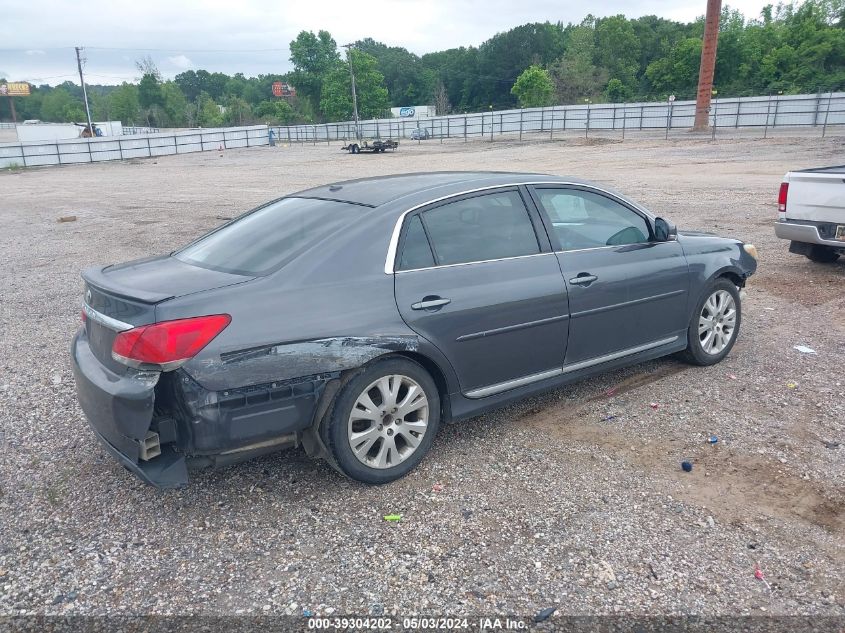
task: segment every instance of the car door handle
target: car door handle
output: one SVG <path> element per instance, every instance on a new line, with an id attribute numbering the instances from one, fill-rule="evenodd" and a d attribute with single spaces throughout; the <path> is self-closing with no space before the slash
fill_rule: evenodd
<path id="1" fill-rule="evenodd" d="M 414 310 L 427 310 L 441 307 L 451 303 L 451 299 L 436 297 L 425 297 L 422 301 L 412 304 L 411 307 Z"/>
<path id="2" fill-rule="evenodd" d="M 579 275 L 569 280 L 569 283 L 575 285 L 581 285 L 588 286 L 599 278 L 595 275 L 584 273 L 580 273 Z"/>

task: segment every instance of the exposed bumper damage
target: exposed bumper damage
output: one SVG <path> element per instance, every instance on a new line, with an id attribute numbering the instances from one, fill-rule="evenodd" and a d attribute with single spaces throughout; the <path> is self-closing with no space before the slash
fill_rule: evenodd
<path id="1" fill-rule="evenodd" d="M 258 384 L 356 368 L 390 351 L 417 351 L 419 343 L 418 336 L 400 336 L 387 335 L 368 337 L 336 337 L 264 346 L 237 351 L 225 352 L 216 358 L 192 361 L 185 366 L 185 370 L 198 382 L 211 389 L 224 390 L 235 385 Z"/>
<path id="2" fill-rule="evenodd" d="M 317 435 L 309 432 L 325 411 L 337 388 L 326 390 L 330 382 L 336 385 L 343 371 L 353 369 L 391 351 L 417 351 L 418 338 L 413 336 L 365 337 L 342 337 L 275 345 L 224 354 L 215 360 L 193 361 L 177 371 L 165 373 L 130 370 L 119 376 L 104 366 L 91 351 L 84 328 L 73 339 L 72 356 L 80 402 L 92 428 L 110 454 L 141 479 L 162 489 L 187 485 L 189 469 L 225 465 L 295 445 L 304 439 L 307 449 Z M 143 442 L 155 433 L 162 454 L 144 460 Z"/>
<path id="3" fill-rule="evenodd" d="M 88 344 L 87 336 L 83 327 L 72 342 L 72 363 L 80 404 L 91 427 L 106 449 L 125 467 L 146 482 L 162 487 L 173 487 L 187 483 L 187 470 L 184 457 L 176 453 L 172 447 L 162 447 L 162 454 L 152 461 L 141 461 L 141 446 L 151 427 L 154 412 L 155 390 L 160 376 L 159 372 L 143 372 L 132 370 L 121 376 L 108 369 L 95 357 Z"/>

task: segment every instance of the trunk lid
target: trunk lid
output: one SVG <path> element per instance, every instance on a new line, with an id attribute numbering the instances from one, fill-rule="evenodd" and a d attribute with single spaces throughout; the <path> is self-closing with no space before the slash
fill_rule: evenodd
<path id="1" fill-rule="evenodd" d="M 92 351 L 99 361 L 119 375 L 124 374 L 127 368 L 113 359 L 111 353 L 113 342 L 118 332 L 133 327 L 156 322 L 155 307 L 161 302 L 177 297 L 249 281 L 252 277 L 213 270 L 192 265 L 168 256 L 162 256 L 109 266 L 87 268 L 82 274 L 85 284 L 84 302 L 87 307 L 86 330 Z"/>
<path id="2" fill-rule="evenodd" d="M 802 220 L 840 224 L 845 224 L 845 167 L 832 167 L 822 169 L 790 172 L 785 179 L 789 184 L 786 215 L 786 220 Z"/>

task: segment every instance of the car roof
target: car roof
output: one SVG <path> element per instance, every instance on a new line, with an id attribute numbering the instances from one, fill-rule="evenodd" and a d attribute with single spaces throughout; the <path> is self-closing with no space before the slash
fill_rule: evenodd
<path id="1" fill-rule="evenodd" d="M 533 182 L 560 182 L 590 185 L 590 182 L 581 179 L 532 173 L 498 172 L 465 172 L 424 172 L 396 175 L 381 176 L 351 180 L 325 185 L 295 193 L 290 197 L 318 198 L 335 200 L 373 207 L 378 207 L 407 196 L 424 197 L 420 194 L 430 193 L 432 199 L 455 194 L 464 191 L 498 185 L 521 184 Z"/>

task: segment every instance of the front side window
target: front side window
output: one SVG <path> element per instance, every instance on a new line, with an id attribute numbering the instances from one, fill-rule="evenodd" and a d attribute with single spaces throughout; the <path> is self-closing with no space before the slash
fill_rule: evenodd
<path id="1" fill-rule="evenodd" d="M 481 195 L 446 204 L 422 213 L 421 217 L 426 229 L 437 264 L 447 265 L 482 261 L 536 254 L 540 252 L 539 246 L 533 226 L 521 196 L 514 191 Z"/>
<path id="2" fill-rule="evenodd" d="M 187 263 L 220 271 L 253 276 L 267 274 L 345 226 L 351 226 L 364 209 L 359 206 L 341 202 L 302 198 L 286 198 L 264 206 L 207 235 L 176 253 L 176 258 Z"/>
<path id="3" fill-rule="evenodd" d="M 544 189 L 537 189 L 537 193 L 542 206 L 548 215 L 562 250 L 575 250 L 649 242 L 650 232 L 646 219 L 627 207 L 605 196 L 592 192 L 573 189 Z"/>

